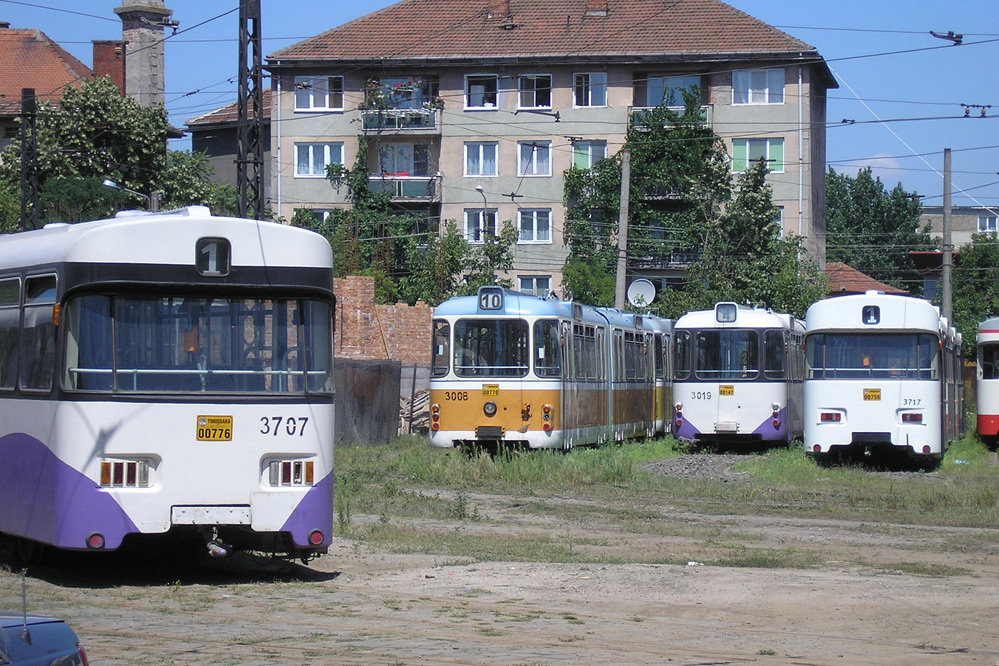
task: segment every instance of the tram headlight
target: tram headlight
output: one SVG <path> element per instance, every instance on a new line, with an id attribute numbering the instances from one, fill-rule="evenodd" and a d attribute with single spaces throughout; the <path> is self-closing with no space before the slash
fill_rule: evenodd
<path id="1" fill-rule="evenodd" d="M 773 415 L 775 416 L 779 413 L 780 409 L 780 405 L 777 403 L 772 403 L 771 407 Z"/>
<path id="2" fill-rule="evenodd" d="M 497 412 L 497 405 L 492 401 L 487 401 L 483 406 L 483 411 L 486 417 L 493 417 Z"/>

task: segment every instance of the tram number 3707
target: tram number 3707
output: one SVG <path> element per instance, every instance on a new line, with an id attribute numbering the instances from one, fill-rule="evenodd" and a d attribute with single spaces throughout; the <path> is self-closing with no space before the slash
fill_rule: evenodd
<path id="1" fill-rule="evenodd" d="M 274 416 L 272 417 L 261 417 L 260 422 L 261 426 L 260 433 L 264 435 L 271 435 L 276 437 L 281 434 L 289 436 L 304 436 L 309 417 L 290 417 Z"/>

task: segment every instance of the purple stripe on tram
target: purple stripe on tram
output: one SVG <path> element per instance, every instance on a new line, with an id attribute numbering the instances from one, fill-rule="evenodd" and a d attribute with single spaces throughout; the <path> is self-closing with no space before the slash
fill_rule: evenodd
<path id="1" fill-rule="evenodd" d="M 331 472 L 311 489 L 297 506 L 282 527 L 281 531 L 290 533 L 296 546 L 305 547 L 328 546 L 332 541 L 333 507 L 333 488 L 334 474 Z M 313 544 L 309 542 L 309 535 L 314 530 L 321 530 L 324 540 L 319 544 Z"/>
<path id="2" fill-rule="evenodd" d="M 117 549 L 125 534 L 139 530 L 113 498 L 100 489 L 99 485 L 59 459 L 40 441 L 22 432 L 0 436 L 0 531 L 68 549 L 85 549 L 88 535 L 97 532 L 104 536 L 106 549 Z"/>

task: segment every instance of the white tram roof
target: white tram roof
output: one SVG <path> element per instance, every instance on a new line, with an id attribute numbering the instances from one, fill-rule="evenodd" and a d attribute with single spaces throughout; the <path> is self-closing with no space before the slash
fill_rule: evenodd
<path id="1" fill-rule="evenodd" d="M 708 329 L 717 328 L 721 329 L 730 328 L 734 329 L 749 328 L 781 328 L 787 330 L 796 330 L 803 333 L 804 327 L 803 323 L 790 314 L 778 313 L 764 307 L 752 307 L 730 303 L 717 303 L 714 309 L 689 312 L 677 319 L 674 325 L 674 329 Z M 731 321 L 719 321 L 717 313 L 719 306 L 735 306 L 735 319 Z"/>
<path id="2" fill-rule="evenodd" d="M 994 317 L 985 320 L 978 325 L 978 335 L 980 336 L 984 335 L 999 336 L 999 317 Z M 997 338 L 989 338 L 993 340 Z"/>
<path id="3" fill-rule="evenodd" d="M 832 297 L 818 301 L 810 306 L 806 314 L 806 328 L 809 333 L 818 330 L 918 330 L 933 332 L 946 338 L 950 326 L 940 313 L 939 308 L 928 301 L 914 297 L 870 291 L 866 293 Z M 868 308 L 877 308 L 877 319 L 865 320 L 865 315 L 873 312 Z"/>
<path id="4" fill-rule="evenodd" d="M 194 265 L 196 240 L 206 237 L 224 237 L 230 241 L 232 266 L 313 267 L 328 268 L 333 266 L 332 251 L 328 242 L 315 232 L 274 222 L 215 216 L 205 206 L 191 206 L 183 209 L 159 213 L 129 212 L 110 219 L 70 224 L 58 223 L 46 225 L 41 229 L 0 236 L 0 267 L 9 268 L 71 263 Z"/>
<path id="5" fill-rule="evenodd" d="M 608 308 L 590 306 L 554 298 L 546 298 L 502 288 L 503 305 L 501 309 L 486 310 L 481 309 L 478 295 L 453 297 L 437 306 L 433 313 L 435 317 L 470 317 L 474 316 L 491 317 L 513 316 L 518 317 L 557 317 L 600 324 L 604 323 L 625 328 L 636 328 L 636 323 L 640 320 L 642 329 L 651 332 L 669 333 L 672 329 L 672 321 L 651 315 L 645 315 Z"/>

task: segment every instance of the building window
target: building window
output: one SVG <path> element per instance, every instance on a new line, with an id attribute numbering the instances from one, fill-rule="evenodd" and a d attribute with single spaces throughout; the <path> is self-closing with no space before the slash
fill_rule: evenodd
<path id="1" fill-rule="evenodd" d="M 344 89 L 342 76 L 332 76 L 330 77 L 295 77 L 295 110 L 343 110 L 343 103 Z"/>
<path id="2" fill-rule="evenodd" d="M 574 79 L 574 99 L 576 107 L 601 107 L 607 105 L 607 74 L 604 72 L 576 73 Z"/>
<path id="3" fill-rule="evenodd" d="M 519 213 L 519 243 L 551 243 L 551 209 L 521 209 Z"/>
<path id="4" fill-rule="evenodd" d="M 430 176 L 429 158 L 430 150 L 428 144 L 390 144 L 379 147 L 379 171 L 381 176 L 404 177 L 426 177 Z"/>
<path id="5" fill-rule="evenodd" d="M 464 144 L 465 152 L 465 176 L 494 176 L 498 175 L 497 162 L 498 142 L 469 142 Z"/>
<path id="6" fill-rule="evenodd" d="M 343 164 L 343 143 L 295 143 L 296 164 L 295 177 L 326 177 L 326 167 L 330 164 Z"/>
<path id="7" fill-rule="evenodd" d="M 732 158 L 733 172 L 740 173 L 745 171 L 758 161 L 763 160 L 767 162 L 768 171 L 776 173 L 784 173 L 784 138 L 752 138 L 750 139 L 733 139 L 733 154 Z"/>
<path id="8" fill-rule="evenodd" d="M 999 217 L 996 215 L 991 215 L 983 213 L 979 214 L 978 223 L 978 231 L 981 233 L 997 233 L 999 230 L 999 224 L 997 224 Z"/>
<path id="9" fill-rule="evenodd" d="M 311 215 L 315 222 L 316 223 L 325 223 L 333 212 L 333 209 L 309 208 L 296 208 L 295 211 L 296 216 L 305 215 Z"/>
<path id="10" fill-rule="evenodd" d="M 496 109 L 498 105 L 498 77 L 494 75 L 470 75 L 465 77 L 465 109 Z"/>
<path id="11" fill-rule="evenodd" d="M 573 166 L 582 169 L 587 169 L 592 167 L 598 161 L 606 157 L 607 146 L 606 141 L 576 141 L 573 145 Z"/>
<path id="12" fill-rule="evenodd" d="M 519 108 L 537 108 L 548 109 L 552 107 L 551 99 L 552 79 L 551 75 L 523 75 L 518 78 L 519 92 Z"/>
<path id="13" fill-rule="evenodd" d="M 523 275 L 518 277 L 519 285 L 519 290 L 523 293 L 532 294 L 541 297 L 547 297 L 551 289 L 551 276 L 531 276 Z"/>
<path id="14" fill-rule="evenodd" d="M 544 141 L 533 141 L 531 142 L 519 142 L 518 147 L 518 176 L 551 176 L 550 152 L 550 142 Z"/>
<path id="15" fill-rule="evenodd" d="M 646 96 L 646 106 L 655 107 L 664 104 L 669 107 L 685 107 L 684 93 L 696 94 L 700 86 L 700 75 L 688 75 L 686 76 L 650 76 L 647 81 Z"/>
<path id="16" fill-rule="evenodd" d="M 418 79 L 397 77 L 384 77 L 379 79 L 378 95 L 383 103 L 390 109 L 423 109 L 439 96 L 439 83 L 436 76 Z"/>
<path id="17" fill-rule="evenodd" d="M 785 73 L 783 69 L 755 69 L 753 70 L 740 70 L 733 72 L 732 86 L 733 90 L 733 104 L 784 104 L 784 85 Z"/>
<path id="18" fill-rule="evenodd" d="M 484 242 L 486 234 L 490 235 L 494 237 L 497 235 L 496 222 L 497 209 L 480 209 L 465 209 L 464 213 L 465 223 L 465 238 L 469 243 L 480 244 Z"/>

